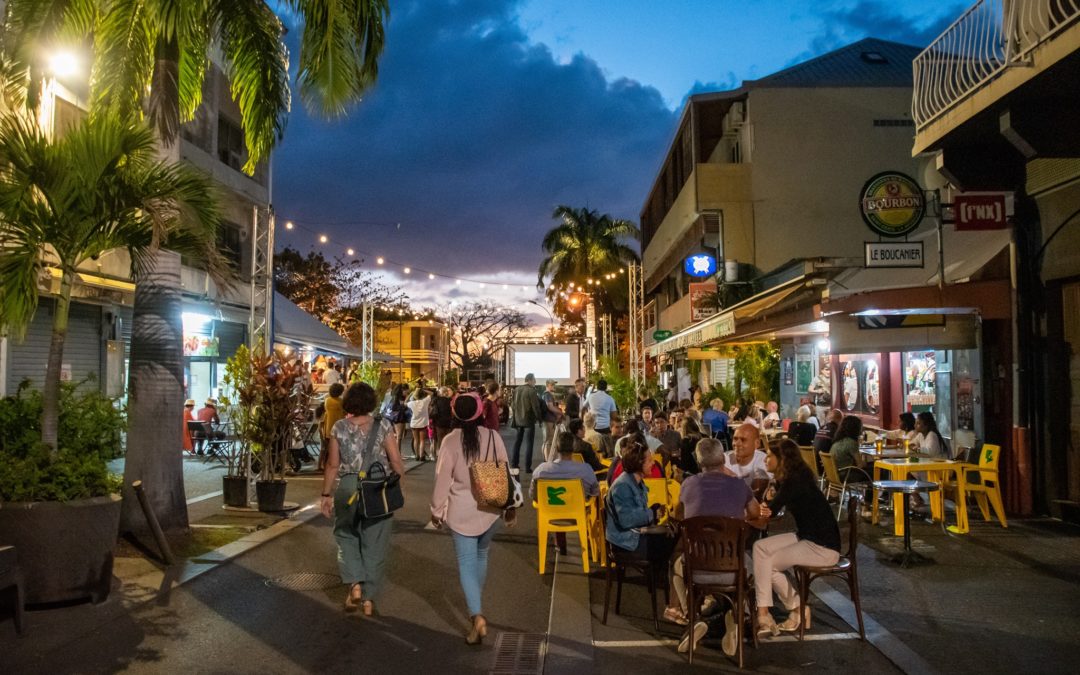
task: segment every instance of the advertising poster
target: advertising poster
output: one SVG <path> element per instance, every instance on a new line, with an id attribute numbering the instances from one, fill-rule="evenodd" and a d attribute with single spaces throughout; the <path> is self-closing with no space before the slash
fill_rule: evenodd
<path id="1" fill-rule="evenodd" d="M 219 356 L 219 337 L 213 336 L 185 334 L 183 342 L 184 348 L 183 356 L 198 357 L 215 357 Z"/>
<path id="2" fill-rule="evenodd" d="M 713 282 L 704 282 L 702 283 L 690 283 L 689 288 L 691 311 L 691 321 L 698 321 L 714 315 L 719 311 L 714 300 L 717 292 L 717 285 Z"/>
<path id="3" fill-rule="evenodd" d="M 842 398 L 842 402 L 845 412 L 859 414 L 878 415 L 881 403 L 880 372 L 877 355 L 870 354 L 840 355 Z"/>
<path id="4" fill-rule="evenodd" d="M 813 369 L 813 356 L 809 353 L 797 353 L 795 356 L 795 385 L 796 393 L 803 394 L 808 392 L 814 376 Z"/>

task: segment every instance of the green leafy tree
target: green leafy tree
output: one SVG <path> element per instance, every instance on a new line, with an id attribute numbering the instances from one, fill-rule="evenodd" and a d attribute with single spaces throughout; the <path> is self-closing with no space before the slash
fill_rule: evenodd
<path id="1" fill-rule="evenodd" d="M 569 283 L 586 284 L 586 291 L 591 292 L 600 312 L 626 311 L 628 289 L 625 275 L 618 272 L 639 259 L 637 251 L 625 242 L 640 237 L 640 229 L 628 220 L 616 219 L 595 210 L 560 205 L 554 210 L 553 218 L 561 222 L 546 234 L 542 242 L 545 258 L 541 261 L 538 272 L 538 287 L 546 287 L 546 296 L 552 303 L 556 312 L 564 322 L 580 323 L 581 298 L 567 293 L 565 298 L 563 292 Z M 594 287 L 585 283 L 591 278 L 599 282 Z M 610 281 L 603 278 L 608 274 L 618 274 Z"/>
<path id="2" fill-rule="evenodd" d="M 226 264 L 213 246 L 219 218 L 214 186 L 204 175 L 186 166 L 169 164 L 157 158 L 154 133 L 145 125 L 100 115 L 74 128 L 64 137 L 50 139 L 34 122 L 17 113 L 0 117 L 0 279 L 0 323 L 23 335 L 39 306 L 39 280 L 53 269 L 60 275 L 53 311 L 51 339 L 45 378 L 41 422 L 42 442 L 56 451 L 60 377 L 72 292 L 78 268 L 112 249 L 126 249 L 130 255 L 134 279 L 141 279 L 160 247 L 166 245 L 199 254 L 222 279 L 227 275 Z"/>

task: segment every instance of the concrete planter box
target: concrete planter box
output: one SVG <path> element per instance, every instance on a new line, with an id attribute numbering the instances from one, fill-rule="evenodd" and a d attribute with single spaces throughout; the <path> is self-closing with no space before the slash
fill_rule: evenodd
<path id="1" fill-rule="evenodd" d="M 26 604 L 38 604 L 75 601 L 89 599 L 95 603 L 103 602 L 110 592 L 114 548 L 117 542 L 122 498 L 118 495 L 63 502 L 0 502 L 0 544 L 16 546 L 25 581 Z"/>

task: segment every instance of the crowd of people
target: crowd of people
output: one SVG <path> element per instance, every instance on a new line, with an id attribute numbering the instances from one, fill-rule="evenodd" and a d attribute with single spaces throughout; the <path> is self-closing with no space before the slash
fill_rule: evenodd
<path id="1" fill-rule="evenodd" d="M 530 374 L 506 402 L 497 383 L 459 390 L 417 382 L 393 386 L 380 404 L 369 385 L 332 383 L 320 427 L 326 438 L 322 511 L 333 520 L 342 580 L 348 587 L 344 609 L 372 615 L 385 574 L 392 518 L 357 518 L 357 479 L 363 477 L 363 453 L 372 433 L 378 461 L 400 476 L 404 471 L 402 446 L 407 442 L 416 461 L 436 460 L 435 487 L 430 499 L 431 526 L 448 530 L 452 535 L 462 590 L 470 621 L 465 638 L 469 644 L 480 644 L 488 631 L 482 600 L 490 550 L 499 528 L 514 521 L 515 509 L 479 501 L 473 469 L 478 462 L 494 461 L 508 466 L 533 498 L 537 479 L 580 479 L 585 497 L 602 494 L 601 482 L 606 483 L 605 536 L 612 555 L 639 558 L 667 571 L 673 592 L 663 618 L 686 628 L 679 648 L 682 652 L 704 637 L 709 625 L 701 620 L 689 626 L 684 557 L 668 523 L 699 516 L 720 516 L 745 520 L 756 534 L 745 566 L 753 572 L 757 632 L 763 637 L 810 627 L 810 608 L 801 606 L 789 573 L 794 565 L 828 566 L 840 559 L 840 534 L 834 514 L 799 446 L 831 453 L 841 471 L 867 467 L 859 446 L 864 434 L 860 419 L 832 409 L 822 421 L 808 404 L 799 408 L 794 421 L 782 421 L 775 403 L 740 401 L 728 408 L 721 399 L 650 397 L 643 392 L 632 410 L 619 410 L 603 379 L 592 384 L 580 379 L 560 402 L 554 381 L 546 381 L 542 390 Z M 931 414 L 904 415 L 893 437 L 931 456 L 949 452 Z M 680 482 L 680 498 L 673 514 L 649 496 L 644 479 L 666 477 Z M 726 630 L 721 649 L 729 655 L 736 651 L 736 622 L 751 620 L 729 608 L 722 616 Z M 792 516 L 795 531 L 766 535 L 771 519 L 780 512 Z M 514 440 L 508 451 L 499 432 L 505 406 Z M 698 617 L 717 611 L 716 599 L 705 598 Z M 541 428 L 541 457 L 533 458 L 537 427 Z M 788 613 L 779 621 L 771 608 L 778 601 Z"/>

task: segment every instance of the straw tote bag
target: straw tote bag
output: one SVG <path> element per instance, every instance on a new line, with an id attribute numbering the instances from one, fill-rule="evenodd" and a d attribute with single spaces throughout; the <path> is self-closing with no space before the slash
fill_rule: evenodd
<path id="1" fill-rule="evenodd" d="M 470 478 L 474 496 L 479 506 L 503 509 L 513 506 L 515 494 L 514 489 L 515 480 L 510 472 L 508 463 L 499 463 L 497 454 L 494 450 L 493 436 L 495 432 L 488 430 L 488 436 L 487 443 L 483 460 L 474 462 L 469 466 Z"/>

